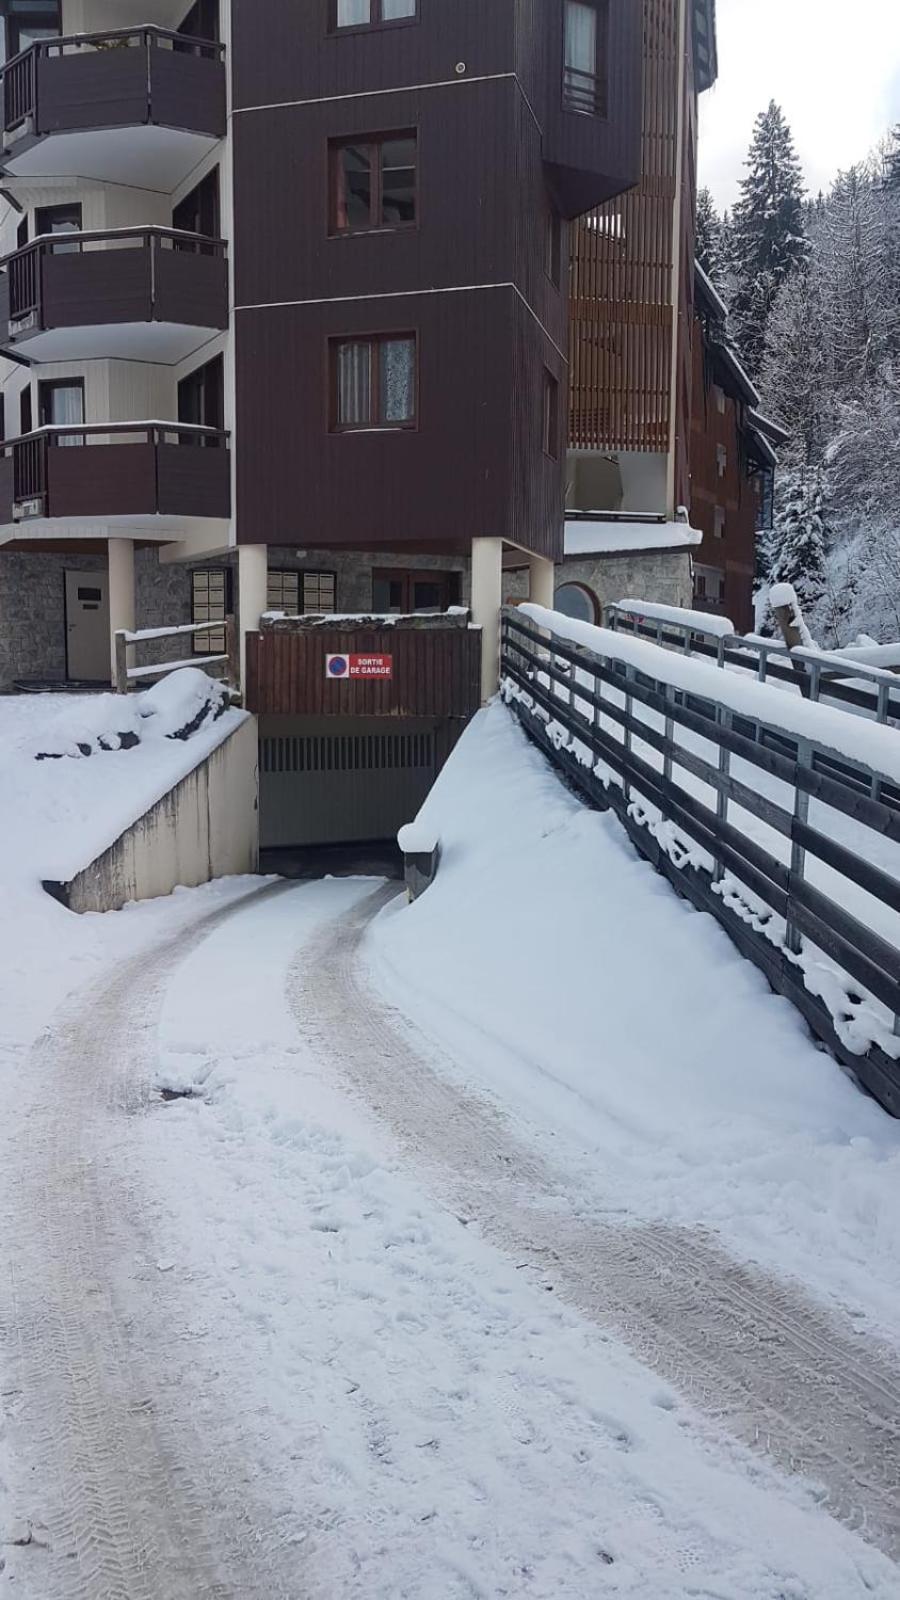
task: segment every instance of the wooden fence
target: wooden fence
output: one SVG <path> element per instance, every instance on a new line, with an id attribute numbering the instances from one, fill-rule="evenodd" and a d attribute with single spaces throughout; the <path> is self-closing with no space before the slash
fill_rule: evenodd
<path id="1" fill-rule="evenodd" d="M 591 805 L 615 811 L 637 847 L 693 904 L 715 916 L 738 947 L 801 1012 L 814 1032 L 892 1114 L 900 1117 L 900 1065 L 890 1051 L 900 1009 L 900 919 L 900 879 L 881 865 L 898 846 L 893 864 L 900 868 L 900 784 L 827 746 L 778 725 L 678 687 L 666 677 L 668 653 L 653 650 L 654 677 L 614 655 L 595 652 L 551 634 L 514 609 L 503 612 L 502 667 L 504 695 L 529 735 Z"/>

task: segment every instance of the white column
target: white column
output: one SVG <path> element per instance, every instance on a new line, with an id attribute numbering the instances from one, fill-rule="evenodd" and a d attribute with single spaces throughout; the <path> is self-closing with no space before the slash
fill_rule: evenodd
<path id="1" fill-rule="evenodd" d="M 529 598 L 532 603 L 538 604 L 550 610 L 554 609 L 555 587 L 555 567 L 553 562 L 539 555 L 531 554 L 529 558 Z"/>
<path id="2" fill-rule="evenodd" d="M 134 540 L 123 538 L 113 538 L 108 541 L 108 572 L 111 684 L 116 687 L 116 658 L 115 635 L 118 630 L 134 631 L 135 625 L 135 593 Z"/>
<path id="3" fill-rule="evenodd" d="M 482 664 L 481 687 L 482 703 L 486 703 L 499 689 L 500 645 L 500 613 L 502 602 L 502 557 L 503 541 L 498 538 L 479 537 L 474 539 L 472 547 L 471 600 L 473 623 L 482 629 Z"/>
<path id="4" fill-rule="evenodd" d="M 242 690 L 246 682 L 246 635 L 259 629 L 260 619 L 267 607 L 267 587 L 268 565 L 267 545 L 238 545 L 238 623 L 240 642 L 240 665 Z"/>

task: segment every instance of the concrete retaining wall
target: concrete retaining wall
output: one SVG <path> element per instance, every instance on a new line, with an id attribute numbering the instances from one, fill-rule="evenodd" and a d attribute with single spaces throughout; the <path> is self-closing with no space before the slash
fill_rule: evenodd
<path id="1" fill-rule="evenodd" d="M 131 902 L 170 894 L 176 886 L 194 887 L 219 877 L 255 872 L 258 867 L 258 739 L 256 718 L 247 718 L 212 754 L 136 822 L 116 842 L 69 884 L 45 886 L 77 913 L 114 911 Z"/>

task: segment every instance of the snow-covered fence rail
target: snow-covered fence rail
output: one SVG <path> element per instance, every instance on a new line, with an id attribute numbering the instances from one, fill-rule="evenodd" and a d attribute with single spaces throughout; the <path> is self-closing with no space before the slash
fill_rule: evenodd
<path id="1" fill-rule="evenodd" d="M 720 667 L 745 671 L 764 683 L 789 684 L 813 701 L 825 698 L 867 713 L 880 723 L 900 719 L 900 675 L 877 662 L 863 659 L 865 653 L 831 652 L 802 648 L 789 649 L 781 640 L 768 640 L 735 634 L 728 619 L 635 601 L 626 600 L 606 608 L 606 626 L 687 654 L 715 661 Z"/>
<path id="2" fill-rule="evenodd" d="M 817 705 L 640 640 L 529 606 L 504 610 L 502 632 L 503 695 L 533 740 L 592 804 L 615 811 L 639 849 L 683 894 L 721 923 L 735 943 L 800 1010 L 813 1030 L 892 1114 L 900 1116 L 900 748 L 895 732 L 833 707 Z"/>
<path id="3" fill-rule="evenodd" d="M 118 630 L 115 635 L 116 687 L 119 693 L 128 693 L 130 689 L 146 687 L 149 682 L 185 667 L 199 667 L 212 676 L 229 678 L 236 687 L 239 682 L 236 623 L 234 616 L 228 616 L 224 623 L 204 623 L 134 631 Z M 224 634 L 225 651 L 217 653 L 193 653 L 189 656 L 149 665 L 133 665 L 130 654 L 142 644 L 154 644 L 161 641 L 178 640 L 181 652 L 188 642 L 202 636 L 219 636 Z"/>

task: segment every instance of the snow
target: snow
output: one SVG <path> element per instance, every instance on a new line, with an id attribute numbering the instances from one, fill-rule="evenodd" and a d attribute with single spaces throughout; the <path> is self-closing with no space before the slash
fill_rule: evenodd
<path id="1" fill-rule="evenodd" d="M 437 848 L 439 840 L 433 828 L 422 822 L 411 822 L 403 826 L 398 832 L 397 839 L 399 847 L 404 854 L 431 854 Z"/>
<path id="2" fill-rule="evenodd" d="M 320 626 L 344 626 L 363 627 L 375 625 L 381 627 L 395 626 L 399 623 L 420 620 L 424 617 L 432 618 L 448 616 L 463 617 L 469 615 L 466 607 L 452 607 L 445 611 L 422 611 L 411 613 L 392 612 L 388 613 L 363 612 L 357 613 L 313 613 L 291 614 L 281 611 L 264 612 L 261 620 L 270 622 L 287 621 L 300 621 L 306 624 L 316 624 Z"/>
<path id="3" fill-rule="evenodd" d="M 680 689 L 723 704 L 737 713 L 756 718 L 783 731 L 817 742 L 900 782 L 900 745 L 894 729 L 873 723 L 828 705 L 810 702 L 738 673 L 724 673 L 718 666 L 663 649 L 651 642 L 574 619 L 527 602 L 519 607 L 520 613 L 545 630 L 667 682 Z"/>
<path id="4" fill-rule="evenodd" d="M 690 909 L 633 849 L 614 815 L 590 812 L 569 793 L 500 704 L 493 705 L 468 730 L 423 808 L 419 820 L 441 836 L 442 867 L 429 893 L 411 907 L 385 912 L 367 949 L 375 979 L 389 1002 L 402 1007 L 459 1062 L 462 1082 L 495 1092 L 503 1104 L 578 1146 L 584 1204 L 638 1218 L 713 1229 L 738 1255 L 802 1283 L 839 1306 L 857 1307 L 869 1326 L 892 1336 L 900 1324 L 900 1260 L 896 1248 L 896 1197 L 900 1180 L 900 1126 L 863 1095 L 831 1058 L 814 1047 L 799 1016 L 737 952 L 713 920 Z"/>
<path id="5" fill-rule="evenodd" d="M 143 695 L 52 696 L 0 697 L 0 877 L 9 911 L 20 895 L 26 903 L 42 880 L 67 882 L 112 844 L 124 831 L 220 745 L 244 719 L 245 713 L 227 709 L 213 720 L 223 688 L 194 668 L 172 675 Z M 187 741 L 173 736 L 203 711 L 209 706 L 205 725 Z M 37 755 L 81 756 L 81 744 L 90 752 L 89 759 L 36 760 Z M 141 740 L 133 749 L 119 747 L 122 734 Z"/>
<path id="6" fill-rule="evenodd" d="M 583 519 L 568 519 L 565 524 L 565 556 L 570 557 L 592 554 L 613 554 L 631 551 L 646 551 L 693 548 L 699 546 L 703 540 L 702 532 L 683 522 L 635 522 L 626 520 L 592 521 L 587 517 Z"/>
<path id="7" fill-rule="evenodd" d="M 668 605 L 629 598 L 618 601 L 616 609 L 620 612 L 660 621 L 721 638 L 732 637 L 735 633 L 734 625 L 727 617 Z"/>
<path id="8" fill-rule="evenodd" d="M 162 1508 L 167 1542 L 222 1557 L 190 1591 L 371 1600 L 586 1600 L 614 1594 L 634 1600 L 897 1600 L 896 1567 L 824 1513 L 818 1486 L 781 1474 L 694 1407 L 691 1370 L 679 1390 L 638 1362 L 611 1329 L 557 1294 L 560 1258 L 500 1250 L 486 1222 L 509 1182 L 522 1184 L 535 1237 L 593 1217 L 625 1234 L 645 1217 L 702 1225 L 852 1308 L 867 1330 L 896 1332 L 899 1270 L 894 1243 L 898 1131 L 810 1046 L 789 1007 L 773 998 L 707 919 L 691 914 L 631 852 L 616 825 L 578 805 L 496 705 L 466 734 L 421 818 L 447 852 L 435 888 L 410 912 L 395 900 L 374 924 L 365 959 L 412 1018 L 379 1017 L 376 997 L 351 1019 L 368 1085 L 349 1083 L 339 1024 L 313 1008 L 340 962 L 342 922 L 377 886 L 354 880 L 276 886 L 238 879 L 104 916 L 73 917 L 38 889 L 62 832 L 72 854 L 95 809 L 111 820 L 143 806 L 155 780 L 221 730 L 73 762 L 33 762 L 32 747 L 55 717 L 103 726 L 103 706 L 54 698 L 0 701 L 0 877 L 7 911 L 0 932 L 0 1220 L 15 1216 L 16 1298 L 4 1297 L 5 1360 L 26 1361 L 60 1307 L 46 1265 L 60 1249 L 28 1204 L 51 1196 L 72 1227 L 56 1269 L 73 1297 L 65 1353 L 35 1394 L 17 1393 L 0 1370 L 0 1557 L 21 1600 L 48 1600 L 48 1561 L 61 1562 L 81 1591 L 96 1562 L 130 1593 L 115 1562 L 132 1527 L 147 1539 Z M 432 1151 L 405 1144 L 374 1108 L 390 1102 L 397 1045 L 417 1019 L 454 1045 L 452 1062 L 436 1055 L 405 1104 L 439 1104 L 444 1070 L 464 1081 L 454 1115 L 431 1117 Z M 23 1468 L 22 1445 L 74 1463 L 87 1491 L 59 1549 L 43 1525 L 51 1481 Z M 487 1177 L 463 1171 L 453 1200 L 433 1173 L 442 1138 L 483 1120 Z M 553 1156 L 560 1188 L 538 1193 L 501 1152 L 509 1139 Z M 148 1065 L 158 1087 L 194 1095 L 167 1105 L 128 1098 Z M 23 1442 L 14 1419 L 34 1404 L 49 1426 Z M 165 1505 L 150 1507 L 159 1459 L 167 1468 Z M 165 720 L 179 698 L 169 679 L 153 713 Z M 82 1348 L 116 1363 L 97 1382 Z M 748 1321 L 739 1353 L 744 1374 L 754 1336 Z M 49 1162 L 34 1133 L 50 1127 Z M 39 1284 L 31 1301 L 23 1249 Z"/>

